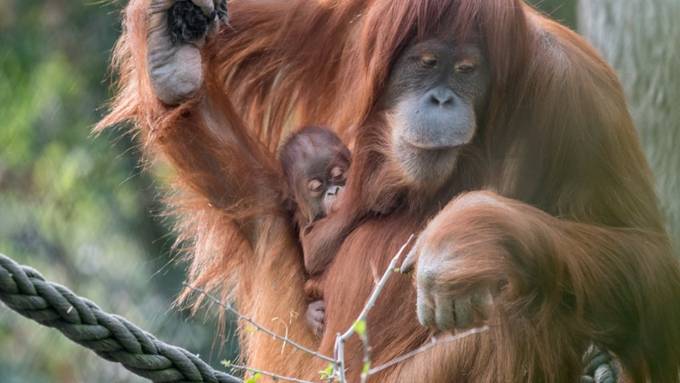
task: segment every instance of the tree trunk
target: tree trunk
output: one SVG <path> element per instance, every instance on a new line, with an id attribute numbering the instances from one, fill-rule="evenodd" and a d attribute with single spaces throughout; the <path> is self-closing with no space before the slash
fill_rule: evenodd
<path id="1" fill-rule="evenodd" d="M 632 114 L 641 137 L 642 143 L 655 175 L 658 194 L 675 247 L 675 253 L 680 255 L 680 0 L 579 0 L 578 20 L 579 29 L 616 69 L 624 86 Z"/>

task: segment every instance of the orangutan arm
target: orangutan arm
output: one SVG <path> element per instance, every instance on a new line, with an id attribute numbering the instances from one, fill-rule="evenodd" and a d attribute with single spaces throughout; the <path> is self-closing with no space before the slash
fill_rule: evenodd
<path id="1" fill-rule="evenodd" d="M 666 382 L 677 376 L 678 370 L 668 370 L 668 366 L 677 366 L 676 353 L 680 339 L 680 307 L 676 304 L 680 293 L 680 270 L 677 260 L 672 257 L 666 235 L 638 229 L 610 228 L 558 219 L 526 204 L 484 192 L 474 192 L 454 200 L 434 219 L 420 237 L 407 262 L 417 259 L 418 316 L 422 324 L 446 330 L 475 326 L 488 318 L 505 346 L 517 366 L 533 365 L 544 371 L 571 366 L 576 372 L 579 358 L 590 340 L 616 354 L 627 371 L 638 380 L 650 376 Z M 539 362 L 529 358 L 541 354 Z"/>
<path id="2" fill-rule="evenodd" d="M 248 136 L 238 124 L 238 118 L 230 109 L 227 99 L 219 93 L 206 88 L 203 94 L 169 113 L 158 126 L 158 130 L 151 132 L 151 143 L 155 149 L 160 150 L 174 169 L 181 188 L 194 195 L 188 203 L 197 209 L 210 208 L 230 217 L 245 233 L 252 241 L 259 231 L 256 218 L 282 210 L 280 186 L 284 184 L 278 172 L 273 156 L 257 142 Z M 207 206 L 194 206 L 197 204 L 204 204 Z"/>
<path id="3" fill-rule="evenodd" d="M 333 76 L 337 75 L 338 58 L 344 47 L 345 30 L 358 12 L 356 5 L 345 7 L 335 16 L 337 8 L 306 0 L 272 1 L 241 0 L 229 2 L 229 22 L 227 26 L 225 0 L 131 0 L 126 10 L 124 32 L 116 47 L 113 62 L 119 78 L 119 88 L 110 113 L 98 125 L 98 130 L 123 121 L 134 122 L 146 147 L 158 148 L 183 173 L 180 178 L 216 206 L 227 206 L 239 201 L 242 196 L 270 203 L 271 174 L 278 172 L 274 154 L 282 136 L 302 110 L 321 110 L 332 113 L 328 108 L 319 108 L 319 98 L 331 99 L 335 92 Z M 322 122 L 328 119 L 320 115 L 307 118 Z M 262 190 L 252 186 L 264 187 L 265 197 L 257 197 Z M 329 80 L 319 82 L 320 76 Z"/>
<path id="4" fill-rule="evenodd" d="M 252 241 L 257 233 L 257 216 L 278 211 L 280 181 L 275 157 L 245 125 L 222 86 L 212 74 L 211 64 L 204 62 L 203 51 L 207 40 L 213 39 L 225 17 L 224 0 L 133 0 L 126 9 L 125 30 L 117 46 L 113 62 L 119 75 L 119 90 L 110 113 L 98 126 L 98 130 L 125 121 L 133 121 L 136 134 L 151 157 L 163 157 L 175 169 L 178 192 L 173 202 L 175 210 L 197 218 L 205 213 L 215 219 L 234 223 Z"/>

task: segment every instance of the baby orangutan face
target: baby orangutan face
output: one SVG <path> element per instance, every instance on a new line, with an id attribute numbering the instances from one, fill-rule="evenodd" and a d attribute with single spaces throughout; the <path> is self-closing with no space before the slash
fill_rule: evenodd
<path id="1" fill-rule="evenodd" d="M 332 159 L 327 159 L 331 165 L 330 170 L 316 173 L 311 171 L 303 176 L 306 183 L 306 189 L 302 184 L 300 188 L 305 190 L 303 194 L 305 194 L 304 198 L 309 207 L 311 221 L 321 218 L 330 212 L 337 198 L 345 185 L 346 179 L 345 175 L 349 164 L 345 161 L 344 156 L 338 156 L 338 158 Z"/>
<path id="2" fill-rule="evenodd" d="M 333 206 L 345 185 L 347 172 L 350 165 L 350 151 L 335 134 L 327 129 L 316 127 L 306 127 L 292 135 L 283 146 L 280 155 L 282 165 L 296 209 L 295 217 L 298 224 L 303 227 L 325 216 L 332 211 Z"/>

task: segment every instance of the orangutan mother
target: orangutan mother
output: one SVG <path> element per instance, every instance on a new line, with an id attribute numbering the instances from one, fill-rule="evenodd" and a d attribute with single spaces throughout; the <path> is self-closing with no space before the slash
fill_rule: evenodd
<path id="1" fill-rule="evenodd" d="M 433 349 L 384 372 L 374 381 L 433 382 L 575 382 L 582 368 L 580 357 L 590 341 L 613 352 L 633 381 L 678 382 L 680 366 L 680 267 L 672 256 L 655 199 L 650 176 L 615 74 L 579 36 L 542 16 L 520 0 L 230 0 L 230 21 L 224 25 L 225 9 L 212 0 L 133 0 L 127 9 L 126 28 L 115 57 L 122 83 L 110 114 L 100 126 L 132 119 L 150 156 L 165 156 L 178 172 L 170 210 L 179 215 L 179 237 L 193 244 L 189 279 L 193 284 L 233 295 L 243 313 L 329 354 L 335 334 L 351 325 L 373 285 L 373 270 L 381 270 L 411 232 L 420 233 L 407 263 L 416 265 L 415 284 L 408 276 L 393 279 L 368 319 L 374 366 L 425 343 L 433 331 L 453 331 L 488 321 L 492 331 Z M 290 221 L 280 204 L 286 193 L 274 152 L 286 127 L 314 123 L 335 126 L 353 145 L 353 163 L 338 211 L 318 223 L 305 243 L 314 256 L 325 260 L 326 331 L 319 344 L 296 314 L 304 311 L 302 257 Z M 317 378 L 324 364 L 258 333 L 241 332 L 243 357 L 250 366 L 309 379 Z M 348 374 L 356 378 L 361 366 L 359 343 L 348 344 Z"/>

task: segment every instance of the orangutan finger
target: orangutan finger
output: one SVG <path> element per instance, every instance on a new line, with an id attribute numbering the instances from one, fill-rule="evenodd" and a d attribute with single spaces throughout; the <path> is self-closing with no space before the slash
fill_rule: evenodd
<path id="1" fill-rule="evenodd" d="M 451 329 L 455 328 L 456 324 L 455 307 L 455 303 L 454 299 L 448 296 L 441 294 L 435 294 L 435 320 L 437 328 L 442 330 L 447 329 Z"/>
<path id="2" fill-rule="evenodd" d="M 417 286 L 417 313 L 418 319 L 421 324 L 426 327 L 431 327 L 435 324 L 434 315 L 434 304 L 429 292 L 426 288 L 421 285 Z"/>

